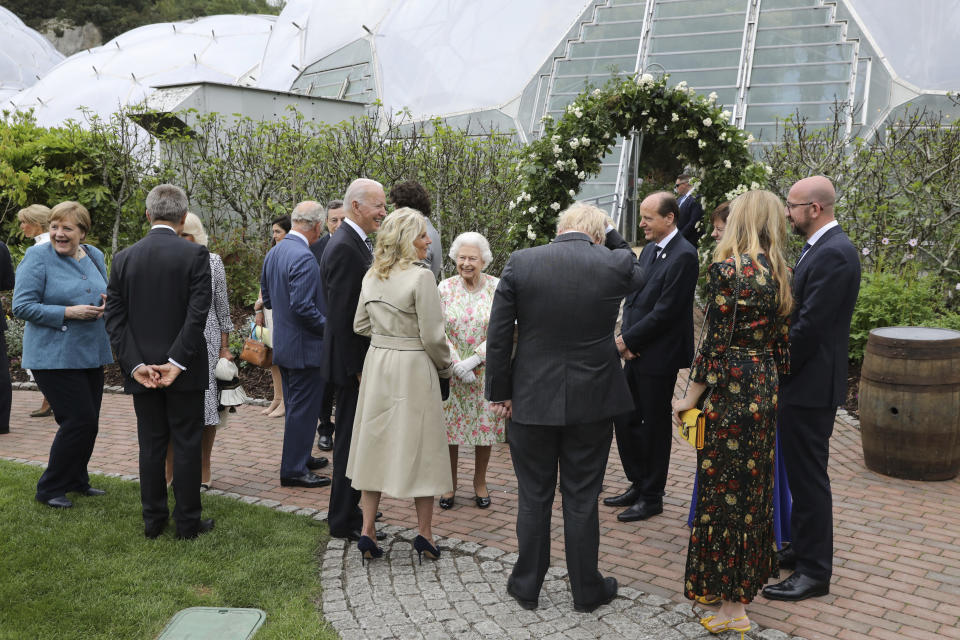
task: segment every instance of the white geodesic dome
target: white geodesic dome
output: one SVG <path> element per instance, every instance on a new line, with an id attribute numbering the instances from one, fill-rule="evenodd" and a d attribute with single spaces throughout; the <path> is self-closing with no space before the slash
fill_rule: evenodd
<path id="1" fill-rule="evenodd" d="M 562 43 L 591 0 L 488 0 L 481 2 L 464 2 L 460 0 L 353 0 L 348 3 L 290 0 L 285 6 L 267 46 L 258 87 L 279 91 L 291 91 L 300 75 L 317 62 L 344 51 L 332 65 L 336 79 L 336 69 L 346 69 L 371 56 L 376 94 L 388 109 L 408 108 L 415 117 L 428 117 L 498 107 L 518 97 L 532 77 Z M 372 46 L 346 49 L 366 37 Z"/>
<path id="2" fill-rule="evenodd" d="M 228 84 L 249 83 L 257 71 L 272 27 L 276 20 L 274 16 L 219 15 L 189 21 L 148 25 L 127 32 L 99 47 L 75 54 L 56 66 L 31 87 L 14 96 L 7 104 L 20 110 L 33 109 L 40 126 L 55 126 L 68 119 L 83 120 L 81 107 L 105 118 L 121 107 L 139 103 L 159 85 L 207 81 Z"/>
<path id="3" fill-rule="evenodd" d="M 47 72 L 65 58 L 42 35 L 25 25 L 15 14 L 0 6 L 0 103 L 4 103 L 12 96 L 35 83 Z"/>

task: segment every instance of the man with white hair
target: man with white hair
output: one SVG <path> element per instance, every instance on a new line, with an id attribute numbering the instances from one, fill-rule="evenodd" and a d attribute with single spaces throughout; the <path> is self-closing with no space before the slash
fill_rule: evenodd
<path id="1" fill-rule="evenodd" d="M 363 277 L 372 262 L 373 244 L 369 234 L 378 230 L 386 212 L 386 198 L 382 185 L 374 180 L 359 178 L 350 184 L 343 199 L 345 217 L 339 229 L 332 236 L 323 254 L 320 269 L 328 310 L 328 321 L 321 370 L 326 383 L 337 385 L 333 481 L 328 512 L 328 523 L 331 536 L 359 540 L 362 523 L 362 516 L 359 506 L 360 492 L 353 489 L 345 475 L 359 390 L 359 381 L 370 339 L 354 333 L 353 323 L 359 299 Z M 386 536 L 378 533 L 378 540 Z"/>
<path id="2" fill-rule="evenodd" d="M 320 369 L 326 321 L 326 309 L 321 288 L 319 266 L 309 247 L 321 235 L 325 210 L 319 202 L 305 200 L 296 206 L 291 215 L 291 230 L 266 256 L 261 277 L 261 286 L 264 306 L 273 310 L 273 363 L 280 368 L 286 412 L 280 474 L 281 485 L 314 488 L 330 485 L 331 479 L 311 472 L 328 464 L 326 458 L 312 458 L 313 435 L 322 403 L 324 382 Z"/>
<path id="3" fill-rule="evenodd" d="M 504 270 L 495 294 L 488 327 L 485 395 L 496 407 L 499 415 L 512 418 L 507 436 L 518 484 L 518 558 L 507 584 L 507 591 L 524 609 L 534 609 L 550 562 L 550 520 L 558 473 L 563 502 L 564 533 L 567 564 L 575 610 L 587 613 L 616 598 L 618 582 L 612 577 L 604 578 L 597 569 L 599 537 L 598 500 L 613 434 L 613 417 L 631 410 L 633 405 L 614 341 L 614 328 L 622 298 L 645 283 L 644 270 L 615 229 L 607 229 L 606 214 L 592 205 L 577 202 L 560 215 L 556 238 L 548 245 L 513 252 Z M 513 357 L 515 325 L 519 337 Z"/>

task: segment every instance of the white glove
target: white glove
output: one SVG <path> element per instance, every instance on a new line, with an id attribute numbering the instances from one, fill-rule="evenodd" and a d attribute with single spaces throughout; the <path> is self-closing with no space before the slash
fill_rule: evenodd
<path id="1" fill-rule="evenodd" d="M 453 365 L 453 374 L 466 382 L 471 382 L 475 381 L 476 377 L 473 371 L 482 361 L 479 356 L 475 354 Z"/>

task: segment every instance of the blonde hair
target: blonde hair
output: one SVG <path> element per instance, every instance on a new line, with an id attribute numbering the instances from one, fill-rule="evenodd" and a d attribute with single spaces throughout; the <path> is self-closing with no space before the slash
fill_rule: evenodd
<path id="1" fill-rule="evenodd" d="M 788 316 L 794 308 L 790 282 L 790 274 L 784 253 L 787 234 L 785 217 L 783 211 L 784 206 L 777 194 L 764 190 L 751 190 L 737 197 L 731 204 L 724 234 L 714 253 L 714 262 L 722 262 L 732 257 L 739 275 L 741 268 L 741 255 L 747 254 L 761 270 L 767 271 L 757 260 L 759 253 L 765 253 L 771 266 L 772 275 L 778 285 L 778 311 L 781 316 Z"/>
<path id="2" fill-rule="evenodd" d="M 208 238 L 200 218 L 195 214 L 191 212 L 187 212 L 181 233 L 191 235 L 197 244 L 207 246 Z"/>
<path id="3" fill-rule="evenodd" d="M 417 251 L 413 243 L 426 229 L 426 220 L 421 213 L 411 208 L 405 207 L 396 210 L 386 217 L 380 229 L 377 234 L 373 260 L 370 271 L 382 280 L 386 280 L 393 269 L 406 269 L 419 259 Z"/>
<path id="4" fill-rule="evenodd" d="M 559 215 L 557 223 L 557 234 L 569 231 L 577 231 L 585 233 L 592 238 L 595 242 L 602 243 L 606 234 L 607 214 L 596 206 L 583 202 L 578 201 L 571 205 Z"/>
<path id="5" fill-rule="evenodd" d="M 81 204 L 75 201 L 66 201 L 58 204 L 52 209 L 49 222 L 61 221 L 69 217 L 72 218 L 74 223 L 83 231 L 85 236 L 90 231 L 91 223 L 91 219 L 88 210 Z"/>
<path id="6" fill-rule="evenodd" d="M 19 210 L 17 215 L 18 221 L 39 226 L 45 231 L 47 231 L 50 219 L 51 209 L 45 205 L 39 204 L 34 204 Z"/>

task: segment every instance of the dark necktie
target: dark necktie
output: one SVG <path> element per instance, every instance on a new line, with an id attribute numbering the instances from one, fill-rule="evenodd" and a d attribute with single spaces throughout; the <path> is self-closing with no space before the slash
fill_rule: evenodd
<path id="1" fill-rule="evenodd" d="M 365 237 L 364 241 L 368 249 L 371 254 L 372 255 L 374 251 L 374 247 L 372 241 L 368 235 L 367 237 Z"/>
<path id="2" fill-rule="evenodd" d="M 806 252 L 810 249 L 812 245 L 808 243 L 805 243 L 802 248 L 801 253 L 795 265 L 795 269 L 798 264 L 802 259 Z"/>
<path id="3" fill-rule="evenodd" d="M 650 252 L 651 257 L 648 262 L 648 265 L 652 265 L 660 254 L 661 248 L 659 245 L 655 245 L 653 250 L 654 251 Z"/>

